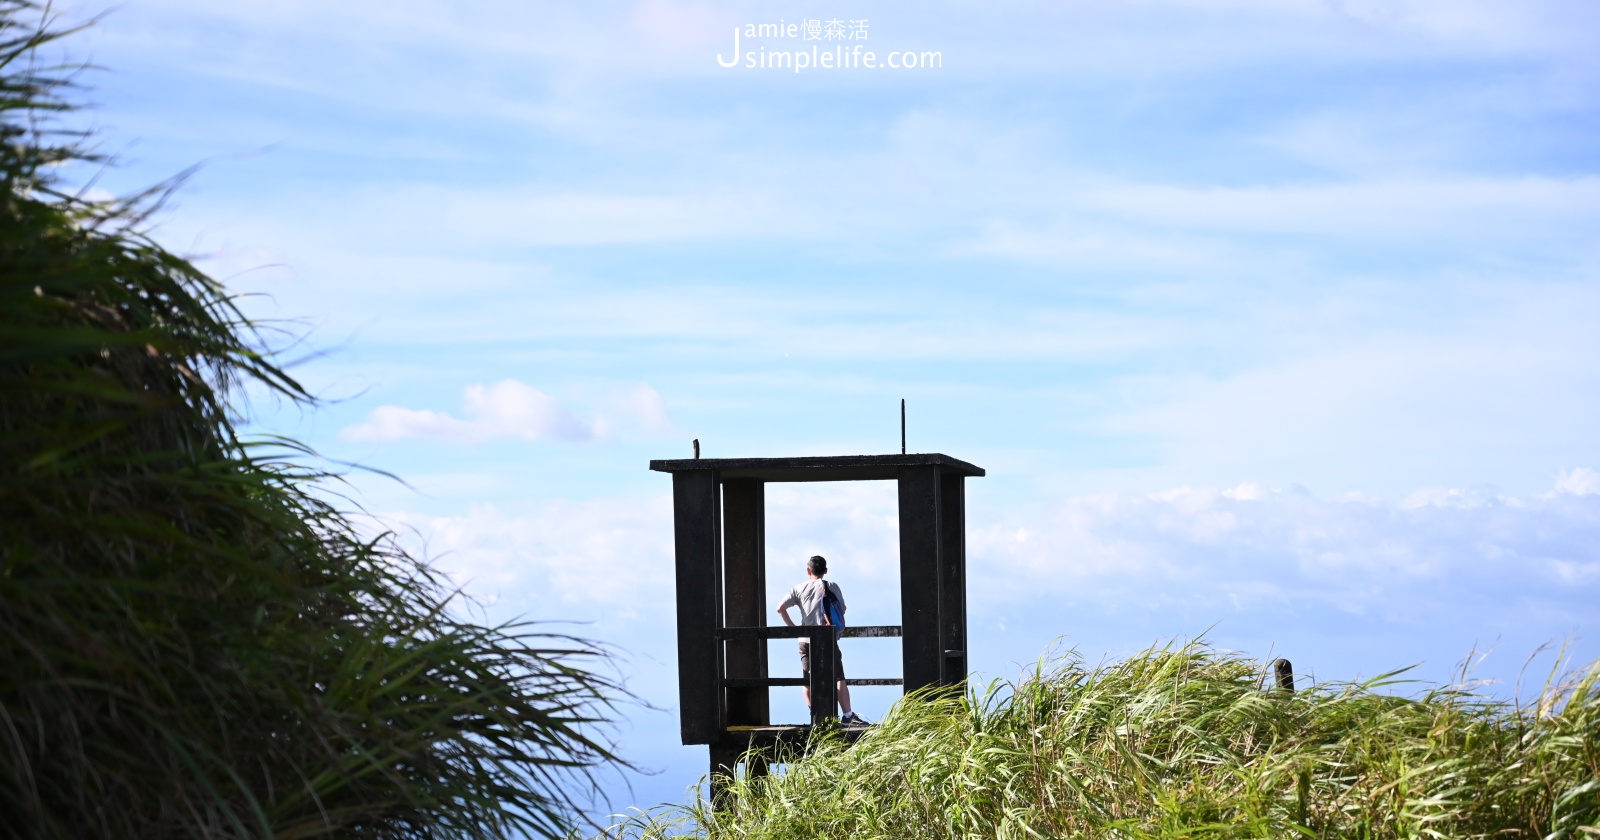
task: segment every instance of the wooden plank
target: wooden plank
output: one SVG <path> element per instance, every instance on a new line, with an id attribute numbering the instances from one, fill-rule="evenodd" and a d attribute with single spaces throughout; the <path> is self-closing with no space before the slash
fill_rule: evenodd
<path id="1" fill-rule="evenodd" d="M 894 480 L 899 476 L 897 470 L 904 467 L 931 466 L 943 471 L 978 477 L 986 474 L 982 468 L 941 453 L 912 453 L 908 454 L 763 458 L 689 459 L 651 460 L 649 469 L 661 472 L 716 471 L 722 479 L 750 478 L 772 481 L 823 481 Z"/>
<path id="2" fill-rule="evenodd" d="M 750 626 L 762 624 L 766 618 L 765 558 L 764 553 L 764 486 L 759 480 L 742 479 L 722 482 L 723 521 L 723 570 L 724 620 L 727 625 Z M 732 685 L 724 681 L 727 690 L 725 700 L 727 725 L 763 725 L 770 722 L 769 693 L 765 685 Z M 762 678 L 768 675 L 767 645 L 759 639 L 728 640 L 724 653 L 726 676 L 730 678 Z"/>
<path id="3" fill-rule="evenodd" d="M 782 744 L 796 752 L 791 754 L 804 754 L 812 727 L 808 724 L 790 724 L 761 727 L 733 727 L 724 733 L 722 744 L 737 745 L 741 750 L 753 747 L 767 747 Z M 847 742 L 855 742 L 874 727 L 844 727 L 835 731 Z"/>
<path id="4" fill-rule="evenodd" d="M 722 680 L 723 685 L 732 687 L 749 686 L 793 687 L 805 687 L 810 684 L 803 678 L 783 678 L 779 677 L 755 678 L 737 678 L 729 677 Z M 889 686 L 900 685 L 904 682 L 898 678 L 847 678 L 846 684 L 852 686 Z M 740 724 L 729 724 L 734 727 Z"/>
<path id="5" fill-rule="evenodd" d="M 965 517 L 964 476 L 945 472 L 941 477 L 940 507 L 940 644 L 943 652 L 940 682 L 945 685 L 959 687 L 964 685 L 969 668 L 967 655 Z"/>
<path id="6" fill-rule="evenodd" d="M 722 658 L 716 630 L 722 625 L 719 571 L 719 527 L 717 481 L 713 471 L 674 473 L 673 480 L 680 730 L 683 744 L 712 744 L 722 729 L 721 693 Z"/>
<path id="7" fill-rule="evenodd" d="M 862 626 L 858 627 L 846 627 L 841 634 L 843 638 L 897 638 L 902 636 L 902 628 L 898 626 Z"/>
<path id="8" fill-rule="evenodd" d="M 902 467 L 898 479 L 902 647 L 904 685 L 907 692 L 941 683 L 943 671 L 941 637 L 939 622 L 940 598 L 941 496 L 942 485 L 939 466 Z"/>
<path id="9" fill-rule="evenodd" d="M 836 683 L 838 678 L 835 633 L 831 626 L 813 626 L 806 629 L 812 631 L 810 641 L 810 680 L 811 721 L 813 725 L 821 725 L 825 720 L 837 718 L 837 688 Z"/>
<path id="10" fill-rule="evenodd" d="M 797 625 L 793 627 L 781 626 L 725 627 L 718 631 L 718 637 L 727 640 L 756 639 L 786 639 L 809 638 L 810 628 Z"/>
<path id="11" fill-rule="evenodd" d="M 800 626 L 764 626 L 744 627 L 734 626 L 721 628 L 718 632 L 718 637 L 725 640 L 810 638 L 811 628 Z M 880 637 L 900 637 L 902 633 L 901 626 L 860 626 L 844 628 L 843 638 Z"/>

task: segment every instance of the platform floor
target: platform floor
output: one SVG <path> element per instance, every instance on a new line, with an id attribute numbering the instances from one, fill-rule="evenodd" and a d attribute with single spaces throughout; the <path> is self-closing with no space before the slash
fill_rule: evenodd
<path id="1" fill-rule="evenodd" d="M 723 732 L 723 743 L 730 746 L 766 746 L 781 743 L 803 745 L 810 736 L 812 727 L 805 724 L 776 724 L 761 726 L 730 726 Z M 855 726 L 841 726 L 840 731 L 846 742 L 854 742 L 871 729 L 871 724 Z"/>

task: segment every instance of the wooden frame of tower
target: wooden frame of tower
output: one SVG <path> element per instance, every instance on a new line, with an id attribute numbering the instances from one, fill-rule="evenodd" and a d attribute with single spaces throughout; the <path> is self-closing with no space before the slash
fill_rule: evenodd
<path id="1" fill-rule="evenodd" d="M 752 748 L 786 742 L 802 749 L 811 726 L 833 717 L 836 704 L 831 628 L 767 626 L 764 486 L 774 482 L 894 480 L 898 486 L 901 625 L 848 628 L 843 637 L 898 636 L 902 639 L 902 679 L 848 679 L 847 685 L 902 685 L 904 692 L 940 685 L 959 689 L 967 675 L 965 511 L 965 478 L 985 476 L 985 470 L 941 453 L 818 457 L 652 460 L 650 468 L 673 476 L 679 700 L 682 743 L 709 745 L 712 773 L 731 774 L 738 759 Z M 813 716 L 809 724 L 774 725 L 770 718 L 769 688 L 802 685 L 802 679 L 769 677 L 766 640 L 778 638 L 811 638 Z M 847 739 L 860 732 L 845 729 Z"/>

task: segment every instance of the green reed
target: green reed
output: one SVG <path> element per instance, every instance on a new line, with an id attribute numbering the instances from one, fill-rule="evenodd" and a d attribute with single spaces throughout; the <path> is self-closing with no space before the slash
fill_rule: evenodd
<path id="1" fill-rule="evenodd" d="M 1327 683 L 1290 693 L 1272 688 L 1264 664 L 1196 643 L 1147 651 L 1120 662 L 1090 668 L 1073 655 L 1045 665 L 1017 684 L 995 682 L 961 696 L 922 695 L 904 699 L 853 747 L 826 736 L 771 776 L 728 780 L 728 807 L 718 812 L 705 800 L 622 819 L 606 836 L 620 838 L 1079 838 L 1569 838 L 1600 837 L 1600 662 L 1549 683 L 1534 701 L 1518 705 L 1452 685 L 1401 697 L 1399 672 L 1358 683 Z"/>
<path id="2" fill-rule="evenodd" d="M 63 186 L 59 175 L 104 163 L 59 118 L 78 70 L 47 60 L 56 38 L 46 8 L 0 0 L 0 755 L 0 836 L 27 838 L 480 838 L 567 834 L 595 769 L 617 761 L 600 727 L 624 693 L 604 672 L 607 649 L 525 624 L 486 625 L 472 619 L 443 580 L 385 536 L 366 536 L 339 502 L 337 476 L 310 466 L 315 455 L 291 440 L 241 437 L 236 428 L 245 393 L 309 405 L 314 402 L 284 370 L 223 287 L 143 232 L 162 190 L 124 200 L 94 202 Z"/>

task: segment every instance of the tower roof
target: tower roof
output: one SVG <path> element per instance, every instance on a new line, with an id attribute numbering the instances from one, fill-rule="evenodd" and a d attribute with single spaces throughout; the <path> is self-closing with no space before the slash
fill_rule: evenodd
<path id="1" fill-rule="evenodd" d="M 909 454 L 787 457 L 777 458 L 737 458 L 650 460 L 650 470 L 671 473 L 708 470 L 718 472 L 723 479 L 757 479 L 769 482 L 892 480 L 897 478 L 901 467 L 938 466 L 942 473 L 971 477 L 985 476 L 985 469 L 941 453 L 913 453 Z"/>

